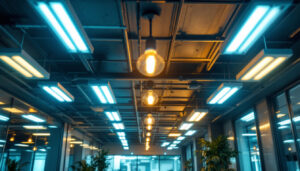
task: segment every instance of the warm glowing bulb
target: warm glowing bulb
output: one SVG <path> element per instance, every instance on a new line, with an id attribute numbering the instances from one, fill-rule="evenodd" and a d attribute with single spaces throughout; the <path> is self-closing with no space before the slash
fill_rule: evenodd
<path id="1" fill-rule="evenodd" d="M 10 142 L 13 142 L 15 139 L 14 135 L 13 137 L 10 137 Z"/>
<path id="2" fill-rule="evenodd" d="M 37 150 L 37 147 L 35 145 L 32 150 L 35 151 Z"/>
<path id="3" fill-rule="evenodd" d="M 149 95 L 147 99 L 149 105 L 153 105 L 154 101 L 154 96 L 153 95 Z"/>
<path id="4" fill-rule="evenodd" d="M 32 138 L 31 137 L 27 139 L 29 140 L 27 142 L 31 143 L 32 142 Z"/>
<path id="5" fill-rule="evenodd" d="M 155 56 L 151 55 L 149 55 L 146 59 L 146 72 L 149 74 L 153 74 L 155 70 L 156 62 Z"/>
<path id="6" fill-rule="evenodd" d="M 73 148 L 74 146 L 74 144 L 70 144 L 70 147 Z"/>
<path id="7" fill-rule="evenodd" d="M 147 118 L 147 123 L 151 125 L 153 121 L 151 117 Z"/>
<path id="8" fill-rule="evenodd" d="M 150 140 L 149 136 L 148 138 L 147 136 L 146 141 L 149 142 Z"/>
<path id="9" fill-rule="evenodd" d="M 149 124 L 147 127 L 147 130 L 151 130 L 152 128 L 151 124 L 150 126 Z"/>
<path id="10" fill-rule="evenodd" d="M 146 136 L 151 136 L 151 133 L 149 132 L 147 132 Z"/>

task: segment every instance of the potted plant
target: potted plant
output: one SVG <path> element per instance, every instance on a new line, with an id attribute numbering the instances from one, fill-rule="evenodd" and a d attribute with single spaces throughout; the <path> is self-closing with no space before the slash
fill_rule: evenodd
<path id="1" fill-rule="evenodd" d="M 28 164 L 29 163 L 25 163 L 21 164 L 20 161 L 19 161 L 8 159 L 6 163 L 7 169 L 9 171 L 21 171 L 22 168 Z"/>
<path id="2" fill-rule="evenodd" d="M 108 169 L 109 163 L 107 162 L 107 158 L 106 157 L 108 153 L 108 151 L 106 151 L 102 149 L 102 150 L 99 151 L 97 155 L 93 157 L 92 162 L 93 167 L 97 168 L 97 171 L 104 171 L 107 167 Z"/>
<path id="3" fill-rule="evenodd" d="M 210 142 L 202 138 L 199 143 L 200 147 L 198 151 L 196 151 L 200 153 L 200 162 L 204 164 L 204 167 L 200 170 L 203 171 L 230 171 L 235 170 L 230 168 L 229 167 L 231 163 L 229 158 L 234 157 L 237 155 L 237 152 L 231 149 L 227 140 L 227 137 L 221 136 L 220 136 Z"/>
<path id="4" fill-rule="evenodd" d="M 71 166 L 72 170 L 75 171 L 94 171 L 96 170 L 95 167 L 87 163 L 86 160 L 81 160 L 83 161 L 78 161 L 76 164 Z"/>

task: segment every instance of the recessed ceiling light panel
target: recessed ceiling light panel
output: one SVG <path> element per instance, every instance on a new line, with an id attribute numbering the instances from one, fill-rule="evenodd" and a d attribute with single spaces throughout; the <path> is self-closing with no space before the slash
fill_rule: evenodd
<path id="1" fill-rule="evenodd" d="M 239 90 L 242 88 L 242 84 L 240 83 L 222 83 L 213 94 L 207 99 L 207 103 L 210 104 L 222 104 L 226 101 Z"/>

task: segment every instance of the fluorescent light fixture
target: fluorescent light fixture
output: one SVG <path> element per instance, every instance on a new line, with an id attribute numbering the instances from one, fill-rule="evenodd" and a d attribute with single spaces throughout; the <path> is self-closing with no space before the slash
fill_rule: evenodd
<path id="1" fill-rule="evenodd" d="M 168 136 L 171 137 L 177 137 L 181 136 L 181 133 L 169 133 Z"/>
<path id="2" fill-rule="evenodd" d="M 9 111 L 7 112 L 19 114 L 20 113 L 24 113 L 24 111 L 14 107 L 3 107 L 2 110 Z"/>
<path id="3" fill-rule="evenodd" d="M 169 145 L 171 143 L 167 142 L 163 142 L 165 143 L 162 143 L 161 147 L 165 147 Z"/>
<path id="4" fill-rule="evenodd" d="M 280 113 L 275 116 L 278 118 L 280 118 L 286 115 L 287 114 Z"/>
<path id="5" fill-rule="evenodd" d="M 42 82 L 38 85 L 41 86 L 44 91 L 45 91 L 60 102 L 73 102 L 74 100 L 74 98 L 71 93 L 68 92 L 60 83 L 56 82 Z"/>
<path id="6" fill-rule="evenodd" d="M 124 130 L 124 126 L 123 123 L 113 123 L 113 127 L 117 130 Z"/>
<path id="7" fill-rule="evenodd" d="M 178 144 L 182 141 L 174 141 L 173 144 Z"/>
<path id="8" fill-rule="evenodd" d="M 293 55 L 293 53 L 291 49 L 264 49 L 258 53 L 241 71 L 237 74 L 236 78 L 237 80 L 246 81 L 258 81 L 260 80 L 268 74 L 285 61 Z"/>
<path id="9" fill-rule="evenodd" d="M 247 122 L 254 120 L 255 116 L 254 117 L 254 112 L 250 112 L 250 113 L 242 117 L 241 120 Z"/>
<path id="10" fill-rule="evenodd" d="M 82 144 L 84 142 L 80 141 L 71 141 L 70 144 Z"/>
<path id="11" fill-rule="evenodd" d="M 2 101 L 0 101 L 0 105 L 4 105 L 5 103 Z"/>
<path id="12" fill-rule="evenodd" d="M 207 99 L 207 103 L 210 104 L 222 104 L 238 91 L 240 88 L 241 90 L 242 84 L 240 83 L 222 83 L 212 95 Z"/>
<path id="13" fill-rule="evenodd" d="M 0 143 L 5 143 L 7 141 L 5 140 L 0 139 Z"/>
<path id="14" fill-rule="evenodd" d="M 126 140 L 126 137 L 124 137 L 120 136 L 119 139 L 122 140 Z"/>
<path id="15" fill-rule="evenodd" d="M 180 141 L 181 141 L 185 139 L 185 137 L 183 136 L 181 136 L 176 139 Z"/>
<path id="16" fill-rule="evenodd" d="M 105 113 L 107 117 L 108 117 L 110 121 L 121 121 L 121 117 L 119 113 L 119 111 L 106 111 Z"/>
<path id="17" fill-rule="evenodd" d="M 204 109 L 197 109 L 193 110 L 187 118 L 187 121 L 190 122 L 197 122 L 201 120 L 208 112 L 208 110 Z"/>
<path id="18" fill-rule="evenodd" d="M 46 152 L 48 150 L 44 149 L 39 149 L 39 151 Z"/>
<path id="19" fill-rule="evenodd" d="M 48 129 L 44 126 L 40 125 L 25 125 L 22 127 L 26 129 L 37 130 L 41 130 Z"/>
<path id="20" fill-rule="evenodd" d="M 57 126 L 55 125 L 50 125 L 47 127 L 52 128 L 57 128 Z"/>
<path id="21" fill-rule="evenodd" d="M 169 146 L 168 148 L 167 146 L 167 150 L 173 150 L 173 147 Z"/>
<path id="22" fill-rule="evenodd" d="M 129 150 L 129 147 L 128 146 L 124 146 L 123 149 L 125 150 Z"/>
<path id="23" fill-rule="evenodd" d="M 287 126 L 282 126 L 278 127 L 278 129 L 285 129 L 290 127 Z"/>
<path id="24" fill-rule="evenodd" d="M 31 114 L 25 114 L 27 115 L 22 115 L 22 117 L 32 121 L 35 122 L 39 123 L 44 122 L 45 122 L 45 120 Z"/>
<path id="25" fill-rule="evenodd" d="M 252 46 L 265 32 L 287 8 L 291 4 L 290 1 L 268 1 L 251 1 L 254 3 L 250 3 L 245 11 L 244 15 L 241 17 L 240 24 L 235 26 L 237 28 L 232 30 L 237 32 L 231 36 L 227 41 L 225 48 L 223 50 L 223 54 L 232 54 L 236 55 L 245 54 Z"/>
<path id="26" fill-rule="evenodd" d="M 21 147 L 29 147 L 29 145 L 27 144 L 14 144 L 14 146 Z"/>
<path id="27" fill-rule="evenodd" d="M 188 130 L 195 124 L 192 123 L 184 122 L 183 121 L 179 127 L 179 130 Z"/>
<path id="28" fill-rule="evenodd" d="M 256 134 L 254 133 L 243 133 L 242 136 L 256 136 Z"/>
<path id="29" fill-rule="evenodd" d="M 36 136 L 50 136 L 50 133 L 34 133 L 31 135 Z"/>
<path id="30" fill-rule="evenodd" d="M 43 0 L 32 0 L 32 4 L 38 12 L 50 27 L 53 32 L 54 32 L 61 42 L 62 42 L 69 52 L 74 53 L 93 53 L 93 47 L 90 42 L 75 13 L 69 1 L 59 0 L 41 1 Z"/>
<path id="31" fill-rule="evenodd" d="M 186 136 L 192 136 L 193 135 L 198 131 L 194 130 L 190 130 L 186 132 L 185 135 Z"/>
<path id="32" fill-rule="evenodd" d="M 116 102 L 113 92 L 109 83 L 102 83 L 104 84 L 100 84 L 94 85 L 96 84 L 91 84 L 91 87 L 99 99 L 99 101 L 103 104 L 115 104 Z"/>
<path id="33" fill-rule="evenodd" d="M 177 144 L 171 144 L 170 147 L 176 147 Z"/>
<path id="34" fill-rule="evenodd" d="M 49 79 L 50 75 L 47 71 L 32 58 L 26 51 L 18 49 L 1 49 L 0 52 L 0 58 L 2 62 L 3 62 L 12 68 L 17 71 L 26 78 L 29 79 Z"/>
<path id="35" fill-rule="evenodd" d="M 125 137 L 125 132 L 117 132 L 117 135 L 120 137 Z"/>
<path id="36" fill-rule="evenodd" d="M 290 139 L 286 140 L 284 140 L 283 143 L 294 143 L 294 140 Z"/>
<path id="37" fill-rule="evenodd" d="M 9 117 L 2 115 L 0 115 L 0 119 L 1 121 L 5 121 L 5 122 L 9 120 Z"/>

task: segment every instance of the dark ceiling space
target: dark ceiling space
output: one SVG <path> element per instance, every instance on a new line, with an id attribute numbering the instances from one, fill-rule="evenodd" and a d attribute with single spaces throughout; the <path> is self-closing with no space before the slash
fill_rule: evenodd
<path id="1" fill-rule="evenodd" d="M 111 109 L 118 109 L 123 121 L 129 144 L 143 143 L 146 131 L 144 121 L 147 114 L 151 112 L 155 120 L 151 143 L 160 144 L 169 138 L 167 133 L 174 132 L 187 115 L 195 108 L 204 108 L 209 110 L 207 116 L 194 126 L 200 136 L 204 134 L 212 120 L 239 105 L 241 101 L 267 82 L 268 78 L 274 77 L 274 72 L 261 82 L 245 82 L 238 94 L 222 105 L 207 105 L 207 99 L 223 82 L 238 82 L 235 75 L 264 47 L 263 38 L 259 39 L 246 55 L 222 55 L 221 51 L 223 44 L 237 20 L 248 5 L 248 1 L 237 0 L 193 1 L 174 0 L 168 1 L 100 0 L 72 0 L 71 3 L 84 29 L 94 48 L 94 52 L 90 54 L 72 54 L 68 52 L 42 19 L 27 1 L 13 0 L 1 0 L 0 5 L 0 48 L 23 48 L 42 66 L 51 74 L 50 81 L 60 82 L 75 98 L 74 103 L 60 103 L 45 93 L 38 85 L 38 81 L 25 79 L 13 70 L 0 63 L 0 81 L 6 85 L 1 84 L 0 88 L 52 116 L 57 117 L 72 124 L 74 128 L 88 133 L 96 137 L 104 144 L 119 141 L 112 126 L 103 111 Z M 289 8 L 264 36 L 269 47 L 276 47 L 295 48 L 294 44 L 299 40 L 299 27 L 300 5 L 295 2 Z M 163 57 L 166 63 L 166 68 L 159 76 L 151 78 L 144 76 L 137 71 L 136 61 L 146 48 L 146 41 L 149 37 L 149 22 L 142 16 L 143 12 L 150 9 L 158 9 L 160 15 L 153 18 L 153 36 L 156 40 L 158 53 Z M 109 81 L 117 102 L 117 105 L 105 105 L 101 104 L 89 86 L 89 81 Z M 142 103 L 142 94 L 149 89 L 148 84 L 154 84 L 151 88 L 159 95 L 159 102 L 153 106 L 148 106 Z M 281 70 L 298 57 L 292 57 L 289 62 L 281 66 Z"/>

